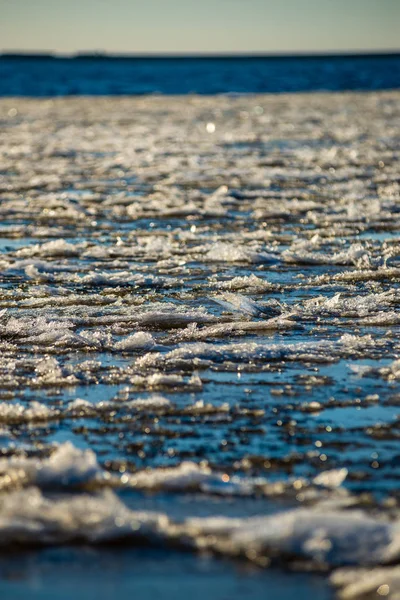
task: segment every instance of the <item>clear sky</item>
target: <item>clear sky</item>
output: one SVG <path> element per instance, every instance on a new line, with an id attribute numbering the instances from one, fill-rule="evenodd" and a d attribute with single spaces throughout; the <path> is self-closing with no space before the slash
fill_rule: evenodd
<path id="1" fill-rule="evenodd" d="M 400 49 L 400 0 L 68 0 L 0 0 L 0 50 L 45 51 L 72 53 L 79 51 L 103 51 L 113 53 L 177 53 L 341 51 Z"/>

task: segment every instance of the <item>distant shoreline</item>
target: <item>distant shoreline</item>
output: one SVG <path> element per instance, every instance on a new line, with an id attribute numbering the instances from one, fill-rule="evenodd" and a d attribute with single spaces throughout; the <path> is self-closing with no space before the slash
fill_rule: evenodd
<path id="1" fill-rule="evenodd" d="M 228 53 L 204 54 L 200 53 L 186 54 L 167 53 L 161 54 L 116 54 L 94 53 L 59 54 L 51 52 L 42 52 L 38 53 L 30 52 L 4 52 L 0 53 L 0 60 L 4 59 L 9 60 L 79 60 L 104 60 L 108 61 L 119 60 L 177 60 L 181 61 L 200 60 L 264 60 L 269 59 L 274 60 L 313 59 L 343 59 L 348 58 L 355 59 L 396 57 L 400 56 L 400 50 L 385 50 L 383 51 L 373 51 L 337 52 L 315 53 L 310 52 L 298 53 L 248 53 L 244 54 Z"/>

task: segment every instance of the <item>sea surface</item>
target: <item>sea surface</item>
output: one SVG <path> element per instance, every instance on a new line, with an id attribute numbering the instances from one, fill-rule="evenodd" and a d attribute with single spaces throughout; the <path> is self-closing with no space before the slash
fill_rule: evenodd
<path id="1" fill-rule="evenodd" d="M 400 91 L 365 91 L 338 93 L 35 98 L 7 97 L 0 101 L 0 594 L 6 599 L 162 598 L 259 599 L 397 598 L 400 590 L 400 451 L 400 184 L 399 171 Z"/>
<path id="2" fill-rule="evenodd" d="M 314 56 L 240 57 L 130 57 L 122 58 L 82 56 L 76 58 L 46 57 L 0 56 L 0 96 L 32 96 L 36 97 L 78 95 L 209 94 L 242 93 L 280 93 L 289 92 L 379 90 L 400 88 L 400 54 L 387 55 Z"/>

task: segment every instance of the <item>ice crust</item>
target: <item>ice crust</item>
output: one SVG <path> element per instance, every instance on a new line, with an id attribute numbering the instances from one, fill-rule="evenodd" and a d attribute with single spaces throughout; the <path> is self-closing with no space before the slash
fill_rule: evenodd
<path id="1" fill-rule="evenodd" d="M 0 197 L 0 544 L 96 543 L 121 540 L 202 549 L 268 566 L 271 562 L 309 569 L 334 569 L 330 580 L 341 598 L 399 597 L 398 439 L 400 262 L 398 153 L 399 97 L 394 93 L 251 96 L 21 99 L 0 99 Z M 209 518 L 184 518 L 148 511 L 149 494 L 161 493 L 174 506 L 180 493 L 208 508 Z M 259 505 L 259 517 L 226 518 L 236 504 L 245 514 L 248 501 Z M 120 500 L 134 497 L 143 511 L 133 511 Z"/>
<path id="2" fill-rule="evenodd" d="M 219 554 L 243 558 L 265 566 L 271 561 L 278 562 L 296 560 L 318 569 L 336 567 L 372 567 L 390 564 L 399 557 L 399 523 L 380 520 L 369 516 L 360 510 L 345 511 L 321 506 L 284 511 L 274 515 L 254 517 L 245 519 L 220 517 L 188 518 L 178 523 L 163 513 L 129 510 L 111 490 L 60 497 L 52 499 L 35 487 L 29 487 L 24 491 L 14 491 L 0 498 L 0 521 L 1 545 L 16 544 L 56 544 L 80 541 L 93 544 L 122 540 L 135 544 L 141 543 L 178 545 L 195 550 L 206 548 Z M 380 569 L 370 572 L 366 579 L 362 570 L 344 574 L 339 570 L 333 577 L 333 583 L 345 588 L 347 597 L 359 597 L 363 590 L 371 590 L 382 581 L 396 581 L 396 569 Z M 82 472 L 72 474 L 72 482 L 80 479 Z M 169 483 L 179 484 L 181 480 L 176 478 Z"/>
<path id="3" fill-rule="evenodd" d="M 203 342 L 182 344 L 176 349 L 166 353 L 155 352 L 146 354 L 137 359 L 137 366 L 147 368 L 171 368 L 183 365 L 194 368 L 206 368 L 211 363 L 229 362 L 246 364 L 251 361 L 306 360 L 313 362 L 330 362 L 344 356 L 349 356 L 363 350 L 376 347 L 377 343 L 371 336 L 354 336 L 350 334 L 344 334 L 338 341 L 300 342 L 293 344 L 262 344 L 254 342 L 244 343 L 233 342 L 217 346 L 213 344 Z"/>
<path id="4" fill-rule="evenodd" d="M 175 467 L 146 469 L 132 473 L 126 472 L 122 475 L 114 475 L 101 468 L 93 451 L 76 448 L 72 443 L 67 442 L 53 448 L 49 458 L 32 457 L 13 455 L 8 458 L 0 458 L 1 488 L 36 485 L 42 489 L 56 489 L 61 488 L 70 489 L 86 487 L 130 487 L 142 490 L 160 490 L 181 492 L 200 491 L 222 495 L 248 495 L 258 491 L 266 495 L 282 495 L 300 487 L 309 488 L 318 496 L 318 490 L 332 490 L 340 487 L 347 475 L 346 469 L 323 472 L 312 481 L 302 480 L 293 480 L 278 482 L 270 482 L 264 478 L 254 478 L 235 476 L 229 477 L 224 473 L 212 471 L 210 467 L 189 461 L 185 461 Z M 78 400 L 68 406 L 68 410 L 74 413 L 84 412 L 88 407 L 86 401 Z M 157 396 L 153 401 L 156 408 L 165 407 L 165 399 Z M 206 412 L 210 409 L 202 404 L 195 409 Z M 135 408 L 142 409 L 142 405 L 138 404 Z M 226 407 L 221 407 L 223 413 Z"/>
<path id="5" fill-rule="evenodd" d="M 100 489 L 121 486 L 134 487 L 143 490 L 157 490 L 184 492 L 197 489 L 220 494 L 249 494 L 256 488 L 269 494 L 282 493 L 290 489 L 289 483 L 279 488 L 276 483 L 235 477 L 230 481 L 224 474 L 214 473 L 207 467 L 185 462 L 174 468 L 149 470 L 116 476 L 102 470 L 92 450 L 79 450 L 68 442 L 55 448 L 49 458 L 10 457 L 0 459 L 0 475 L 1 489 L 10 491 L 0 496 L 0 521 L 1 545 L 16 544 L 57 544 L 78 541 L 94 543 L 124 539 L 137 543 L 144 538 L 149 543 L 179 543 L 194 549 L 208 547 L 212 550 L 257 561 L 266 557 L 283 558 L 293 556 L 320 565 L 384 564 L 392 560 L 398 553 L 398 526 L 394 523 L 381 522 L 366 516 L 360 511 L 342 512 L 338 509 L 328 512 L 322 508 L 298 509 L 271 516 L 248 519 L 231 519 L 220 517 L 187 519 L 179 523 L 170 520 L 166 514 L 130 511 L 110 489 Z M 302 484 L 334 488 L 340 486 L 346 473 L 326 472 L 313 482 Z M 53 499 L 45 494 L 56 489 L 64 491 L 64 496 Z M 65 491 L 83 488 L 87 490 L 98 488 L 97 492 L 84 491 L 70 496 Z M 26 491 L 14 490 L 23 487 Z"/>

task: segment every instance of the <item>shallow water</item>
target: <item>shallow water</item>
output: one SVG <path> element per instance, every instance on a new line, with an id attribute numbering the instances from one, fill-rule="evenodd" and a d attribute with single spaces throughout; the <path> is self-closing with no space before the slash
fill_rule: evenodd
<path id="1" fill-rule="evenodd" d="M 398 464 L 400 369 L 399 355 L 400 191 L 398 171 L 400 108 L 398 92 L 360 94 L 320 94 L 287 96 L 148 98 L 4 99 L 0 101 L 1 204 L 0 305 L 0 446 L 0 526 L 3 551 L 20 550 L 0 560 L 4 593 L 14 598 L 33 588 L 36 570 L 41 597 L 53 595 L 55 577 L 76 589 L 83 573 L 71 578 L 62 558 L 88 565 L 98 579 L 96 560 L 110 562 L 110 577 L 120 578 L 125 596 L 145 585 L 144 576 L 128 581 L 119 572 L 138 559 L 147 574 L 156 566 L 154 598 L 163 589 L 172 596 L 178 581 L 193 595 L 204 552 L 211 597 L 240 597 L 237 570 L 244 569 L 244 586 L 256 598 L 269 586 L 278 598 L 292 597 L 294 586 L 306 597 L 329 598 L 328 577 L 348 597 L 362 597 L 390 584 L 393 594 L 399 591 L 396 566 L 399 559 Z M 137 546 L 154 548 L 139 560 Z M 28 550 L 32 545 L 60 547 L 54 550 Z M 361 567 L 368 567 L 372 583 L 367 584 Z M 15 567 L 23 580 L 9 582 Z M 115 553 L 109 544 L 124 543 Z"/>
<path id="2" fill-rule="evenodd" d="M 103 549 L 93 548 L 52 548 L 36 552 L 26 552 L 7 558 L 2 565 L 0 591 L 17 600 L 28 597 L 37 600 L 52 600 L 55 596 L 61 600 L 69 600 L 72 595 L 79 600 L 107 599 L 116 594 L 122 598 L 129 598 L 134 594 L 152 600 L 162 598 L 173 600 L 178 597 L 189 597 L 200 600 L 206 595 L 213 600 L 238 599 L 249 596 L 258 600 L 265 598 L 266 592 L 282 600 L 291 600 L 294 596 L 306 599 L 311 593 L 324 600 L 331 597 L 320 577 L 304 574 L 290 575 L 272 570 L 266 571 L 238 564 L 232 573 L 232 565 L 204 556 L 199 558 L 189 554 L 173 553 L 163 550 L 122 548 Z"/>

